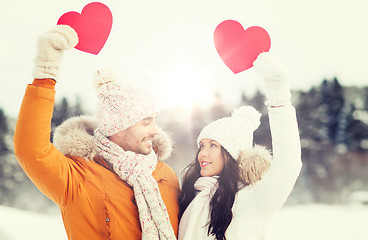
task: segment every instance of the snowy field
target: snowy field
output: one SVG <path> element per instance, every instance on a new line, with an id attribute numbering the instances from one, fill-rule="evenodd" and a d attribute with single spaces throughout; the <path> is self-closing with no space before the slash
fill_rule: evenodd
<path id="1" fill-rule="evenodd" d="M 368 206 L 337 206 L 315 205 L 302 206 L 284 207 L 277 215 L 270 228 L 267 240 L 363 240 L 368 240 Z M 60 215 L 46 215 L 23 211 L 2 206 L 0 206 L 0 240 L 23 240 L 27 239 L 34 240 L 67 240 Z"/>

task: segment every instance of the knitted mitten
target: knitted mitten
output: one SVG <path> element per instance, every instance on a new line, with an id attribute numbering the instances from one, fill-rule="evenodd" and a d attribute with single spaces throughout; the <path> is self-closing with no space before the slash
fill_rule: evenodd
<path id="1" fill-rule="evenodd" d="M 288 74 L 285 67 L 282 62 L 273 56 L 268 52 L 264 52 L 259 55 L 253 64 L 255 71 L 263 78 L 265 86 L 266 104 L 268 106 L 280 106 L 290 104 L 290 100 L 291 96 L 289 84 L 288 79 Z"/>
<path id="2" fill-rule="evenodd" d="M 58 77 L 58 72 L 62 58 L 63 54 L 63 50 L 70 49 L 74 47 L 78 42 L 78 38 L 77 34 L 74 29 L 69 26 L 65 25 L 58 25 L 53 28 L 47 32 L 40 35 L 37 41 L 37 52 L 36 56 L 34 60 L 35 65 L 33 69 L 33 78 L 40 79 L 49 78 L 54 79 L 56 82 Z"/>

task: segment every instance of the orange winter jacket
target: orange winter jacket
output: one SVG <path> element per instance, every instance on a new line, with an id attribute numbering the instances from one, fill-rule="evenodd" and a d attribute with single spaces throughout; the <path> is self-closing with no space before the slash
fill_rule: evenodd
<path id="1" fill-rule="evenodd" d="M 82 143 L 77 139 L 67 137 L 61 141 L 61 147 L 57 149 L 50 141 L 51 125 L 55 96 L 54 81 L 50 79 L 34 80 L 33 85 L 28 85 L 26 91 L 19 114 L 14 135 L 14 148 L 15 154 L 20 164 L 29 177 L 41 192 L 57 204 L 60 208 L 67 236 L 71 240 L 132 239 L 141 239 L 141 231 L 138 212 L 132 188 L 118 177 L 104 160 L 96 157 L 89 161 L 85 156 L 94 156 L 86 154 L 80 154 L 80 149 L 75 150 L 75 154 L 68 155 L 68 151 L 62 152 L 65 139 L 72 139 L 67 150 L 74 146 L 83 145 L 81 149 L 86 148 L 87 144 Z M 176 235 L 178 228 L 178 209 L 177 194 L 180 187 L 175 172 L 165 163 L 159 161 L 153 175 L 157 182 L 164 202 L 167 208 L 173 229 Z M 77 136 L 80 129 L 68 131 Z M 82 124 L 78 123 L 74 125 L 80 126 Z"/>

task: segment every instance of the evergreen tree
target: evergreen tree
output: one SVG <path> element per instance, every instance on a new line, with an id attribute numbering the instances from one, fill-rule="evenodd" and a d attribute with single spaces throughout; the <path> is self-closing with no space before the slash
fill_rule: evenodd
<path id="1" fill-rule="evenodd" d="M 328 119 L 327 112 L 327 106 L 322 103 L 322 95 L 320 90 L 316 88 L 312 88 L 307 92 L 301 92 L 299 97 L 300 99 L 299 103 L 297 106 L 297 110 L 299 127 L 301 139 L 304 139 L 304 147 L 314 147 L 313 144 L 319 144 L 328 141 L 328 132 L 327 123 Z"/>
<path id="2" fill-rule="evenodd" d="M 0 157 L 5 155 L 8 153 L 9 149 L 7 145 L 6 144 L 6 136 L 9 130 L 8 123 L 7 124 L 7 119 L 3 111 L 4 110 L 0 108 Z"/>
<path id="3" fill-rule="evenodd" d="M 74 106 L 72 115 L 75 116 L 79 116 L 83 114 L 84 112 L 82 107 L 82 103 L 79 95 L 76 96 L 76 101 L 75 106 Z"/>
<path id="4" fill-rule="evenodd" d="M 306 185 L 313 198 L 313 202 L 338 203 L 342 203 L 351 192 L 355 189 L 353 182 L 357 183 L 368 179 L 359 173 L 368 165 L 368 161 L 362 161 L 368 150 L 364 148 L 368 142 L 368 129 L 367 124 L 364 120 L 368 118 L 367 110 L 359 103 L 367 100 L 366 93 L 356 89 L 349 89 L 340 85 L 336 78 L 330 81 L 324 80 L 320 86 L 313 88 L 309 91 L 300 93 L 300 99 L 297 109 L 298 118 L 302 147 L 302 157 L 303 161 L 302 180 L 307 183 Z"/>
<path id="5" fill-rule="evenodd" d="M 229 113 L 226 108 L 219 94 L 215 94 L 215 101 L 214 105 L 210 108 L 210 117 L 212 121 L 225 117 L 226 117 L 230 114 Z"/>
<path id="6" fill-rule="evenodd" d="M 340 124 L 342 119 L 343 112 L 342 112 L 344 105 L 344 92 L 343 88 L 338 81 L 336 77 L 330 82 L 324 80 L 321 87 L 322 95 L 322 100 L 321 104 L 326 107 L 327 121 L 328 134 L 329 140 L 333 143 L 339 143 L 339 139 L 338 137 Z"/>
<path id="7" fill-rule="evenodd" d="M 254 143 L 260 145 L 266 146 L 270 150 L 272 145 L 271 142 L 271 137 L 269 124 L 269 120 L 267 111 L 267 107 L 265 104 L 265 96 L 259 91 L 258 91 L 251 97 L 247 97 L 243 93 L 241 97 L 241 101 L 240 106 L 247 105 L 251 106 L 253 107 L 262 114 L 261 119 L 260 118 L 261 123 L 260 127 L 254 132 Z"/>
<path id="8" fill-rule="evenodd" d="M 362 110 L 358 110 L 352 103 L 350 106 L 350 110 L 346 120 L 345 139 L 345 143 L 350 151 L 367 151 L 368 149 L 368 124 L 361 119 L 367 116 L 367 111 Z"/>
<path id="9" fill-rule="evenodd" d="M 329 115 L 329 104 L 328 102 L 330 94 L 330 84 L 326 79 L 321 85 L 310 89 L 309 91 L 300 93 L 298 104 L 296 107 L 302 148 L 302 155 L 303 165 L 302 174 L 298 182 L 303 182 L 309 191 L 313 201 L 322 202 L 326 199 L 326 185 L 330 184 L 329 165 L 329 156 L 335 151 L 330 139 L 330 128 L 331 120 Z"/>
<path id="10" fill-rule="evenodd" d="M 52 142 L 53 134 L 55 128 L 62 124 L 65 120 L 69 119 L 70 117 L 83 115 L 83 111 L 81 102 L 79 96 L 77 96 L 75 105 L 74 106 L 70 106 L 68 99 L 64 97 L 62 98 L 60 103 L 55 103 L 53 115 L 51 123 L 51 130 L 52 128 L 51 136 L 51 140 Z"/>
<path id="11" fill-rule="evenodd" d="M 71 116 L 72 110 L 69 106 L 69 104 L 68 100 L 64 97 L 63 97 L 60 103 L 56 103 L 54 107 L 54 111 L 52 121 L 52 127 L 56 127 L 60 125 L 60 124 Z"/>
<path id="12" fill-rule="evenodd" d="M 241 105 L 249 105 L 253 107 L 262 113 L 267 113 L 267 109 L 265 103 L 265 98 L 264 94 L 257 90 L 255 94 L 251 97 L 249 97 L 247 98 L 243 93 L 241 100 Z"/>
<path id="13" fill-rule="evenodd" d="M 8 119 L 2 109 L 0 109 L 0 204 L 12 206 L 16 197 L 15 188 L 21 184 L 26 180 L 26 176 L 12 153 L 12 150 L 10 141 L 12 133 L 9 126 Z"/>

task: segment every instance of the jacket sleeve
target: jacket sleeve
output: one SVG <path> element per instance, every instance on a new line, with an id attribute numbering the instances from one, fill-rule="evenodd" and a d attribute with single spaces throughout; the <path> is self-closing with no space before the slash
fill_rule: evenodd
<path id="1" fill-rule="evenodd" d="M 260 181 L 260 182 L 255 185 L 253 195 L 258 211 L 268 214 L 272 213 L 280 209 L 287 199 L 292 190 L 299 175 L 302 166 L 301 157 L 301 150 L 300 141 L 295 109 L 293 106 L 286 106 L 278 108 L 269 108 L 269 117 L 272 140 L 272 144 L 273 158 L 270 169 Z"/>
<path id="2" fill-rule="evenodd" d="M 16 125 L 14 136 L 14 149 L 15 155 L 24 170 L 28 176 L 41 192 L 59 205 L 63 204 L 66 198 L 67 187 L 71 187 L 70 175 L 70 171 L 72 160 L 64 156 L 61 152 L 56 149 L 50 141 L 51 126 L 51 122 L 54 104 L 55 90 L 49 88 L 32 85 L 28 85 L 21 106 Z"/>

